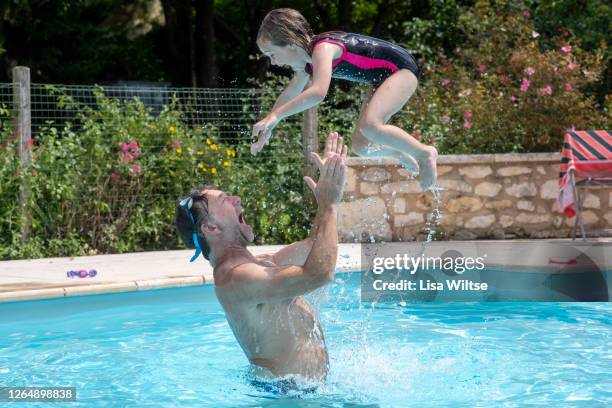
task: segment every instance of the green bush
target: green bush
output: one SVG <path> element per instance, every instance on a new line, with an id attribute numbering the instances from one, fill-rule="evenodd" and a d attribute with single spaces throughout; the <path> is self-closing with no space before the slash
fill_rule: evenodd
<path id="1" fill-rule="evenodd" d="M 228 173 L 220 185 L 222 189 L 232 194 L 240 196 L 246 221 L 254 228 L 256 244 L 284 244 L 305 238 L 309 229 L 313 208 L 308 206 L 304 202 L 304 190 L 305 184 L 302 179 L 303 157 L 301 150 L 301 144 L 287 138 L 281 129 L 282 137 L 277 137 L 272 140 L 269 151 L 264 150 L 262 160 L 253 161 L 245 160 L 238 163 L 234 172 Z M 243 145 L 238 149 L 241 157 L 249 154 L 250 145 Z M 274 156 L 284 154 L 282 159 Z"/>
<path id="2" fill-rule="evenodd" d="M 22 171 L 17 153 L 18 145 L 11 128 L 11 122 L 10 113 L 4 105 L 0 110 L 0 244 L 0 258 L 6 257 L 5 252 L 10 245 L 19 246 L 19 242 L 21 230 L 23 224 L 22 213 L 19 203 L 20 190 L 22 175 Z"/>
<path id="3" fill-rule="evenodd" d="M 603 53 L 604 67 L 600 81 L 593 83 L 584 91 L 588 94 L 596 96 L 599 103 L 603 103 L 612 88 L 612 51 L 610 47 L 612 43 L 612 31 L 609 27 L 612 16 L 612 3 L 606 0 L 593 0 L 578 2 L 574 0 L 540 0 L 531 12 L 538 32 L 543 33 L 541 37 L 545 46 L 551 46 L 548 39 L 553 38 L 560 33 L 565 33 L 575 39 L 583 49 L 590 50 L 598 49 Z"/>
<path id="4" fill-rule="evenodd" d="M 472 7 L 463 9 L 458 23 L 465 41 L 458 45 L 452 57 L 441 57 L 425 65 L 425 77 L 413 99 L 395 119 L 395 123 L 421 136 L 425 142 L 434 143 L 441 153 L 487 153 L 555 151 L 561 148 L 563 131 L 572 128 L 590 129 L 610 127 L 612 116 L 610 106 L 598 107 L 594 98 L 584 94 L 584 89 L 597 82 L 604 67 L 603 50 L 585 51 L 568 33 L 546 40 L 554 46 L 547 48 L 540 47 L 540 35 L 535 31 L 533 20 L 521 1 L 479 1 Z"/>
<path id="5" fill-rule="evenodd" d="M 207 126 L 190 129 L 184 124 L 179 113 L 171 104 L 155 117 L 137 100 L 124 103 L 105 97 L 99 89 L 96 93 L 96 109 L 80 105 L 58 92 L 62 107 L 78 111 L 78 127 L 69 123 L 61 130 L 49 124 L 36 135 L 32 155 L 32 164 L 20 174 L 15 172 L 16 164 L 9 143 L 2 157 L 2 190 L 9 190 L 2 198 L 12 196 L 15 203 L 19 183 L 30 185 L 31 192 L 27 206 L 32 215 L 29 239 L 24 243 L 19 242 L 19 219 L 21 212 L 7 199 L 2 200 L 3 230 L 0 252 L 1 258 L 77 255 L 175 248 L 178 243 L 172 222 L 175 200 L 196 185 L 214 182 L 232 169 L 236 154 L 235 150 L 220 145 L 214 128 Z"/>

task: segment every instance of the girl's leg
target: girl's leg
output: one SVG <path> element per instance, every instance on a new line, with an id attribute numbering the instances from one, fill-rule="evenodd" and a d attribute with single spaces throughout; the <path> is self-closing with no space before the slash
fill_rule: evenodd
<path id="1" fill-rule="evenodd" d="M 424 191 L 436 185 L 436 168 L 437 150 L 432 146 L 424 145 L 399 127 L 387 124 L 388 120 L 405 105 L 416 89 L 418 81 L 414 74 L 408 70 L 403 69 L 396 72 L 383 82 L 374 93 L 365 107 L 365 111 L 361 114 L 358 126 L 359 131 L 369 140 L 381 144 L 411 156 L 417 161 L 420 171 L 420 183 Z"/>
<path id="2" fill-rule="evenodd" d="M 358 122 L 352 135 L 351 142 L 351 150 L 361 157 L 391 157 L 396 159 L 409 171 L 416 175 L 419 171 L 419 167 L 417 161 L 409 155 L 398 150 L 372 142 L 365 137 L 360 130 L 359 122 L 360 124 L 362 122 L 364 113 L 376 89 L 370 85 L 368 93 L 361 107 Z"/>

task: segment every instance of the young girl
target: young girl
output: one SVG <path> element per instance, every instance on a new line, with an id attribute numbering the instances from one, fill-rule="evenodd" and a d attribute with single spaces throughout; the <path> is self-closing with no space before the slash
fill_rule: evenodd
<path id="1" fill-rule="evenodd" d="M 398 159 L 403 166 L 412 173 L 419 173 L 421 186 L 424 192 L 435 187 L 437 150 L 433 147 L 424 145 L 399 127 L 387 124 L 390 118 L 403 107 L 417 88 L 420 69 L 411 54 L 403 48 L 388 42 L 363 35 L 334 31 L 313 36 L 309 24 L 297 10 L 285 8 L 270 11 L 264 19 L 258 33 L 257 44 L 262 53 L 270 58 L 273 65 L 289 65 L 294 71 L 294 77 L 274 105 L 271 113 L 253 126 L 253 142 L 251 153 L 256 154 L 268 143 L 273 129 L 282 119 L 320 104 L 327 94 L 332 77 L 369 84 L 371 90 L 362 105 L 357 125 L 352 136 L 352 150 L 361 157 L 392 157 Z M 311 85 L 304 90 L 311 77 Z"/>

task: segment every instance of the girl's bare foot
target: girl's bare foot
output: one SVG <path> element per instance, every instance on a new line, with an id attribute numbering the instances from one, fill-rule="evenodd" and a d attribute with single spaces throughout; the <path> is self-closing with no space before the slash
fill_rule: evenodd
<path id="1" fill-rule="evenodd" d="M 427 153 L 419 159 L 418 163 L 420 170 L 420 184 L 423 191 L 427 191 L 431 189 L 436 185 L 437 177 L 437 171 L 436 166 L 438 154 L 436 149 L 432 146 L 426 146 Z"/>

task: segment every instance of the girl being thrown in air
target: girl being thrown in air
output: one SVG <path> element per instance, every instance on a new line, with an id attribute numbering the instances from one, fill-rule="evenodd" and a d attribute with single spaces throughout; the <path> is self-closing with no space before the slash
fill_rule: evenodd
<path id="1" fill-rule="evenodd" d="M 288 65 L 294 70 L 294 77 L 275 103 L 271 113 L 253 126 L 253 139 L 257 138 L 251 148 L 251 154 L 257 154 L 268 143 L 273 129 L 282 119 L 315 106 L 323 101 L 328 91 L 332 77 L 369 84 L 371 90 L 362 105 L 357 125 L 352 136 L 352 150 L 361 157 L 392 157 L 398 159 L 405 168 L 414 174 L 419 173 L 421 186 L 424 191 L 435 188 L 437 150 L 432 146 L 424 145 L 399 127 L 388 124 L 389 119 L 404 106 L 417 88 L 420 70 L 413 56 L 403 48 L 388 42 L 363 35 L 334 31 L 313 35 L 308 23 L 298 11 L 286 8 L 273 10 L 266 15 L 258 32 L 257 44 L 262 53 L 270 58 L 273 65 Z M 304 90 L 311 77 L 311 85 Z"/>

